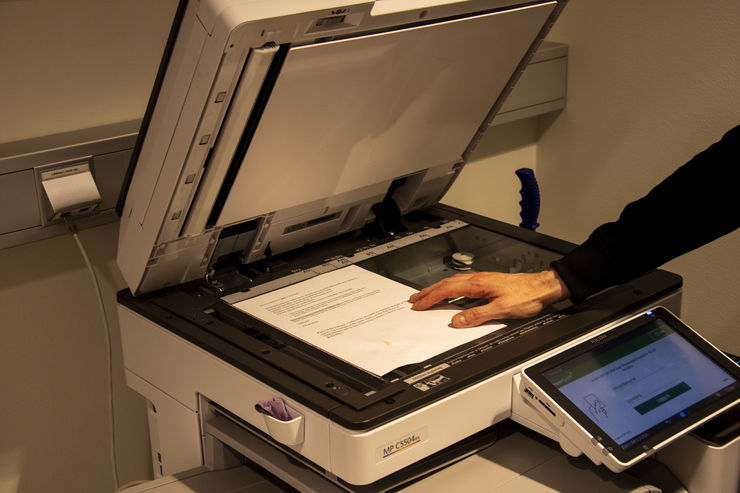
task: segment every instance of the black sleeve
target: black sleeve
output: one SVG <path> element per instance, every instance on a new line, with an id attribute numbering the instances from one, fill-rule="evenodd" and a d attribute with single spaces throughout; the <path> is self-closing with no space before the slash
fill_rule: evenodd
<path id="1" fill-rule="evenodd" d="M 586 241 L 564 257 L 551 263 L 570 290 L 573 302 L 578 302 L 595 293 L 610 286 L 628 281 L 670 260 L 735 230 L 740 224 L 740 188 L 740 125 L 725 133 L 721 140 L 697 155 L 650 191 L 646 196 L 626 206 L 617 221 L 604 224 L 595 229 Z"/>

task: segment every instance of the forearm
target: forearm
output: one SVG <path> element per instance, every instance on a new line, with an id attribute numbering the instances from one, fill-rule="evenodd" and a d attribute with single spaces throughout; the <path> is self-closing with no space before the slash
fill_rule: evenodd
<path id="1" fill-rule="evenodd" d="M 617 221 L 605 224 L 596 229 L 584 243 L 569 254 L 551 264 L 571 291 L 573 301 L 578 302 L 607 287 L 627 281 L 674 258 L 711 241 L 737 228 L 740 224 L 735 188 L 740 174 L 740 127 L 736 127 L 724 135 L 722 140 L 700 153 L 654 188 L 644 197 L 627 205 Z"/>

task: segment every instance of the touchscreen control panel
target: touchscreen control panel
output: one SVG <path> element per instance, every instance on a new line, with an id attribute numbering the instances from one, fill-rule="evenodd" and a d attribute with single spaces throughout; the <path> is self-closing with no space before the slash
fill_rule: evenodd
<path id="1" fill-rule="evenodd" d="M 605 463 L 611 470 L 619 471 L 649 455 L 712 417 L 737 404 L 740 398 L 740 371 L 735 363 L 663 308 L 655 308 L 522 371 L 521 393 L 549 423 L 556 425 L 563 448 L 570 453 L 585 453 L 597 463 Z"/>

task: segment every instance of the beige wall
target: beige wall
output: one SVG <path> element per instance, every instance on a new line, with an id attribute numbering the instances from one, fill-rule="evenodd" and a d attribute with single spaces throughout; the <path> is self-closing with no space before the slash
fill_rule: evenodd
<path id="1" fill-rule="evenodd" d="M 0 358 L 0 428 L 0 493 L 88 493 L 114 491 L 110 449 L 109 392 L 106 334 L 90 274 L 71 234 L 0 251 L 0 324 L 2 331 Z M 118 224 L 114 223 L 79 233 L 100 281 L 112 340 L 113 396 L 119 478 L 123 482 L 150 477 L 150 468 L 145 404 L 142 398 L 126 387 L 123 376 L 120 341 L 116 312 L 115 293 L 125 285 L 115 264 Z"/>
<path id="2" fill-rule="evenodd" d="M 109 420 L 108 369 L 104 327 L 90 277 L 72 237 L 68 235 L 0 251 L 0 327 L 3 335 L 0 345 L 0 493 L 100 493 L 114 490 L 110 447 L 112 434 Z M 177 0 L 0 0 L 0 144 L 137 119 L 143 115 Z M 115 264 L 118 223 L 80 232 L 102 284 L 106 311 L 111 324 L 113 393 L 118 471 L 121 483 L 151 477 L 145 405 L 143 399 L 125 386 L 115 305 L 115 292 L 125 286 Z"/>
<path id="3" fill-rule="evenodd" d="M 2 0 L 0 7 L 0 143 L 4 143 L 138 119 L 142 117 L 150 92 L 154 74 L 159 63 L 177 0 Z"/>

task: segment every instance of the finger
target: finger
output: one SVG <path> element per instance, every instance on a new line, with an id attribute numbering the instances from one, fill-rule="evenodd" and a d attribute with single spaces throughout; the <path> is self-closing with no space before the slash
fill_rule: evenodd
<path id="1" fill-rule="evenodd" d="M 431 292 L 436 289 L 439 283 L 435 283 L 413 294 L 409 297 L 409 301 L 413 303 L 422 298 L 427 296 Z"/>
<path id="2" fill-rule="evenodd" d="M 412 304 L 412 310 L 425 310 L 445 300 L 447 296 L 445 296 L 435 289 L 430 291 L 417 293 L 417 295 L 409 299 Z"/>
<path id="3" fill-rule="evenodd" d="M 421 300 L 428 299 L 437 299 L 433 294 L 448 280 L 446 279 L 441 280 L 415 293 L 410 296 L 408 301 L 412 303 L 416 303 Z M 425 306 L 426 307 L 431 306 L 435 303 L 428 303 L 428 301 L 425 301 L 421 306 Z M 415 309 L 421 309 L 420 307 Z"/>
<path id="4" fill-rule="evenodd" d="M 426 288 L 410 297 L 409 301 L 413 303 L 412 309 L 417 310 L 424 310 L 441 302 L 447 299 L 457 298 L 470 295 L 471 290 L 467 280 L 453 278 L 446 279 Z"/>

